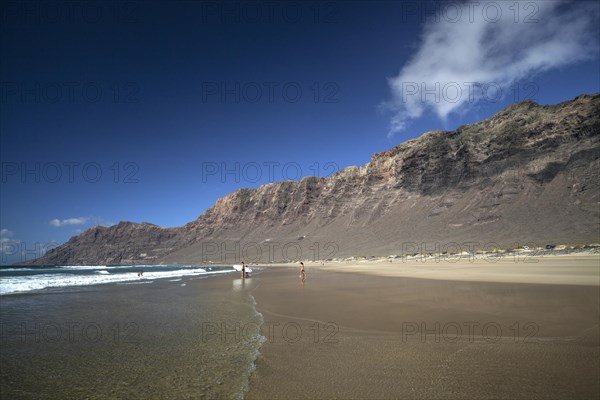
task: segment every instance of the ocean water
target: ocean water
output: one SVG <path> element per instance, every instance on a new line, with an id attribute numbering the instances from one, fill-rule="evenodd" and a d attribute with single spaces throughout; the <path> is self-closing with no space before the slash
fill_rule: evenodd
<path id="1" fill-rule="evenodd" d="M 2 398 L 45 399 L 83 398 L 100 399 L 127 398 L 137 399 L 222 398 L 232 399 L 243 398 L 263 339 L 260 330 L 263 316 L 256 312 L 252 291 L 260 282 L 260 271 L 256 271 L 251 278 L 241 279 L 231 266 L 144 266 L 74 267 L 40 267 L 36 268 L 4 267 L 0 268 L 0 344 L 0 391 Z M 143 269 L 143 277 L 136 276 Z"/>
<path id="2" fill-rule="evenodd" d="M 76 286 L 84 286 L 111 283 L 150 283 L 155 280 L 169 278 L 174 279 L 193 276 L 211 275 L 223 273 L 230 273 L 234 271 L 232 266 L 177 266 L 137 265 L 135 266 L 35 266 L 31 267 L 13 266 L 0 266 L 0 295 L 28 292 L 51 288 L 60 288 Z M 143 276 L 139 277 L 137 272 L 143 272 Z"/>

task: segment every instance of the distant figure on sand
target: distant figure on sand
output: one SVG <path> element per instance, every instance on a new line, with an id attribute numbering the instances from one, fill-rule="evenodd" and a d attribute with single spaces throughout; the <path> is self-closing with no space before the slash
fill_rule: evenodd
<path id="1" fill-rule="evenodd" d="M 301 275 L 299 276 L 302 278 L 303 282 L 306 278 L 304 263 L 302 262 L 300 262 L 301 267 L 300 271 Z"/>
<path id="2" fill-rule="evenodd" d="M 241 277 L 244 278 L 249 276 L 250 275 L 246 272 L 246 268 L 245 263 L 243 260 L 242 262 Z"/>

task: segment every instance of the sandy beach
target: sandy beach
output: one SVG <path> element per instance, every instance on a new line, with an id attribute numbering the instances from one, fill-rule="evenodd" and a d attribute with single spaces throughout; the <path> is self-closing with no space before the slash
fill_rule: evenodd
<path id="1" fill-rule="evenodd" d="M 599 255 L 544 257 L 533 263 L 475 261 L 427 263 L 374 261 L 359 263 L 307 264 L 307 280 L 302 284 L 296 268 L 271 267 L 259 276 L 257 288 L 253 292 L 258 310 L 264 317 L 263 333 L 269 340 L 262 346 L 247 398 L 296 398 L 509 399 L 540 399 L 597 398 L 600 392 L 598 377 L 600 372 L 599 315 Z"/>
<path id="2" fill-rule="evenodd" d="M 287 399 L 352 398 L 457 399 L 597 399 L 600 391 L 599 255 L 576 255 L 541 257 L 538 263 L 488 262 L 482 259 L 457 263 L 377 260 L 324 264 L 306 263 L 307 279 L 301 282 L 298 265 L 252 266 L 255 271 L 245 280 L 237 273 L 173 279 L 151 279 L 113 284 L 49 288 L 31 293 L 2 296 L 0 319 L 1 362 L 0 397 L 14 399 L 115 398 L 160 399 L 210 398 Z"/>
<path id="3" fill-rule="evenodd" d="M 586 253 L 542 256 L 532 252 L 524 252 L 503 257 L 496 257 L 492 255 L 479 255 L 475 257 L 470 255 L 454 256 L 448 255 L 420 256 L 409 258 L 386 259 L 368 260 L 357 262 L 349 261 L 332 263 L 328 263 L 323 270 L 340 272 L 352 272 L 380 276 L 420 278 L 442 280 L 518 283 L 584 285 L 600 285 L 600 254 Z M 306 263 L 319 268 L 321 263 Z"/>

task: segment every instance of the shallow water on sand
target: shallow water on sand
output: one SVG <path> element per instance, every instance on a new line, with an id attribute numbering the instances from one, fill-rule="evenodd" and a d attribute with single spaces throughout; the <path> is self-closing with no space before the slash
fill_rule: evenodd
<path id="1" fill-rule="evenodd" d="M 153 399 L 176 398 L 241 398 L 247 390 L 248 381 L 261 343 L 260 326 L 263 317 L 256 312 L 250 291 L 255 285 L 252 278 L 240 280 L 235 273 L 207 278 L 185 278 L 175 281 L 158 281 L 151 284 L 127 285 L 110 284 L 31 294 L 4 296 L 0 299 L 1 350 L 0 355 L 0 392 L 5 399 L 128 398 Z"/>

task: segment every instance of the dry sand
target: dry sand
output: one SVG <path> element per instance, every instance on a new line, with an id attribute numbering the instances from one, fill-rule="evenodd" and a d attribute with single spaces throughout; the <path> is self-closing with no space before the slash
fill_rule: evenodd
<path id="1" fill-rule="evenodd" d="M 428 279 L 493 282 L 583 285 L 600 285 L 600 254 L 563 255 L 551 256 L 538 256 L 526 253 L 500 258 L 489 256 L 483 257 L 479 255 L 475 258 L 465 255 L 461 257 L 443 256 L 413 259 L 392 259 L 391 264 L 387 258 L 373 261 L 328 263 L 324 269 L 328 271 L 346 271 L 380 276 L 422 278 Z M 320 266 L 320 263 L 311 263 L 315 266 Z"/>
<path id="2" fill-rule="evenodd" d="M 261 349 L 248 398 L 297 398 L 508 399 L 567 399 L 598 398 L 600 391 L 599 295 L 599 257 L 595 256 L 543 257 L 537 263 L 489 262 L 429 263 L 375 262 L 319 266 L 307 264 L 308 279 L 302 285 L 296 268 L 270 268 L 254 277 L 260 282 L 253 294 L 264 317 L 263 333 L 269 340 Z"/>

